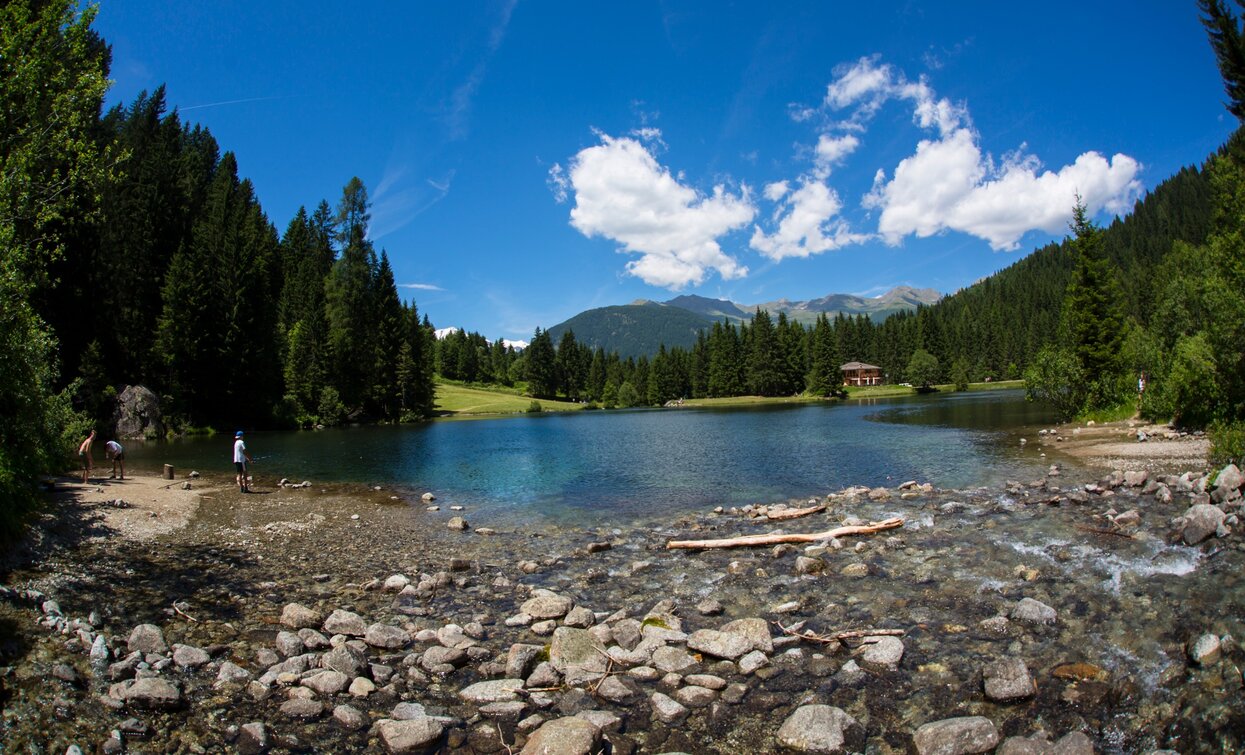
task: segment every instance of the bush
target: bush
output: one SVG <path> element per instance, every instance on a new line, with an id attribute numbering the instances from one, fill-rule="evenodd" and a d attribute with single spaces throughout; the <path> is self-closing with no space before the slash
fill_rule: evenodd
<path id="1" fill-rule="evenodd" d="M 1088 392 L 1083 373 L 1075 356 L 1068 350 L 1054 346 L 1046 346 L 1041 349 L 1024 374 L 1027 400 L 1040 401 L 1052 405 L 1064 421 L 1070 419 L 1083 409 Z"/>
<path id="2" fill-rule="evenodd" d="M 951 374 L 951 379 L 954 384 L 955 391 L 967 391 L 970 380 L 967 361 L 962 357 L 957 359 L 952 363 Z"/>
<path id="3" fill-rule="evenodd" d="M 528 413 L 541 413 L 544 409 L 538 400 L 532 400 L 529 405 L 526 411 Z"/>
<path id="4" fill-rule="evenodd" d="M 1182 337 L 1177 341 L 1170 371 L 1166 383 L 1171 396 L 1174 422 L 1181 426 L 1198 428 L 1205 427 L 1218 416 L 1222 399 L 1213 353 L 1205 335 L 1200 333 L 1190 337 Z"/>
<path id="5" fill-rule="evenodd" d="M 1222 467 L 1230 463 L 1245 464 L 1245 421 L 1219 421 L 1212 424 L 1208 429 L 1208 433 L 1210 440 L 1210 462 L 1213 467 Z"/>
<path id="6" fill-rule="evenodd" d="M 321 423 L 327 426 L 335 426 L 342 422 L 346 414 L 346 409 L 340 399 L 338 391 L 333 386 L 327 386 L 322 390 L 318 410 L 319 418 Z"/>

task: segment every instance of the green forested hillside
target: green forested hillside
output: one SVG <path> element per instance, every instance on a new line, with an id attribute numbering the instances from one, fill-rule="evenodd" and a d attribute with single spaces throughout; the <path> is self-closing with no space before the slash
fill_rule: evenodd
<path id="1" fill-rule="evenodd" d="M 585 311 L 564 322 L 549 328 L 548 332 L 555 341 L 571 330 L 580 342 L 593 349 L 600 348 L 608 352 L 616 352 L 623 357 L 653 356 L 661 347 L 690 349 L 695 343 L 698 333 L 712 325 L 714 319 L 679 307 L 650 302 L 639 304 L 611 306 Z"/>

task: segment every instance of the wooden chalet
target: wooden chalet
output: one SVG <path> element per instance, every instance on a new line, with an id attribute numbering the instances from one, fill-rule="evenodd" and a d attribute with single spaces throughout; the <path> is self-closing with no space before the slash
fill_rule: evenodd
<path id="1" fill-rule="evenodd" d="M 840 366 L 843 377 L 843 385 L 848 386 L 868 386 L 881 385 L 883 381 L 882 369 L 877 366 L 855 361 L 851 361 Z"/>

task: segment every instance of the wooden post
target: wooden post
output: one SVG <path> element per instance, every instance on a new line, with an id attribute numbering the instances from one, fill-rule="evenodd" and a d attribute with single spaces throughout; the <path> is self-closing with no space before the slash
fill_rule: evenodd
<path id="1" fill-rule="evenodd" d="M 167 480 L 173 480 L 175 476 L 174 471 L 174 467 L 170 464 L 163 464 L 163 478 Z"/>

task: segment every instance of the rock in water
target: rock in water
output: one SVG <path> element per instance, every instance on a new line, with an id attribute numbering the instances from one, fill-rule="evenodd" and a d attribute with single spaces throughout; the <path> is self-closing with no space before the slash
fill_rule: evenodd
<path id="1" fill-rule="evenodd" d="M 415 755 L 432 749 L 440 740 L 443 730 L 442 724 L 427 715 L 413 719 L 400 721 L 388 720 L 379 723 L 378 730 L 382 744 L 389 755 Z"/>
<path id="2" fill-rule="evenodd" d="M 947 719 L 926 724 L 920 727 L 913 736 L 913 743 L 919 755 L 968 755 L 991 751 L 999 742 L 1000 737 L 996 727 L 989 719 L 978 716 Z"/>
<path id="3" fill-rule="evenodd" d="M 798 752 L 831 755 L 861 749 L 864 743 L 864 729 L 854 718 L 841 709 L 827 705 L 805 705 L 796 709 L 786 720 L 778 731 L 778 740 L 785 747 Z"/>
<path id="4" fill-rule="evenodd" d="M 983 684 L 986 697 L 995 702 L 1010 702 L 1030 698 L 1036 694 L 1036 685 L 1024 661 L 1016 658 L 1006 658 L 987 665 L 983 671 Z"/>
<path id="5" fill-rule="evenodd" d="M 149 437 L 163 438 L 167 432 L 162 420 L 162 412 L 158 396 L 146 387 L 139 385 L 125 387 L 117 399 L 117 405 L 114 420 L 116 435 L 120 438 L 133 438 L 138 439 Z"/>
<path id="6" fill-rule="evenodd" d="M 565 717 L 546 722 L 532 734 L 520 755 L 542 755 L 546 753 L 557 753 L 561 755 L 587 755 L 598 751 L 601 735 L 599 728 L 586 720 L 576 717 Z"/>

